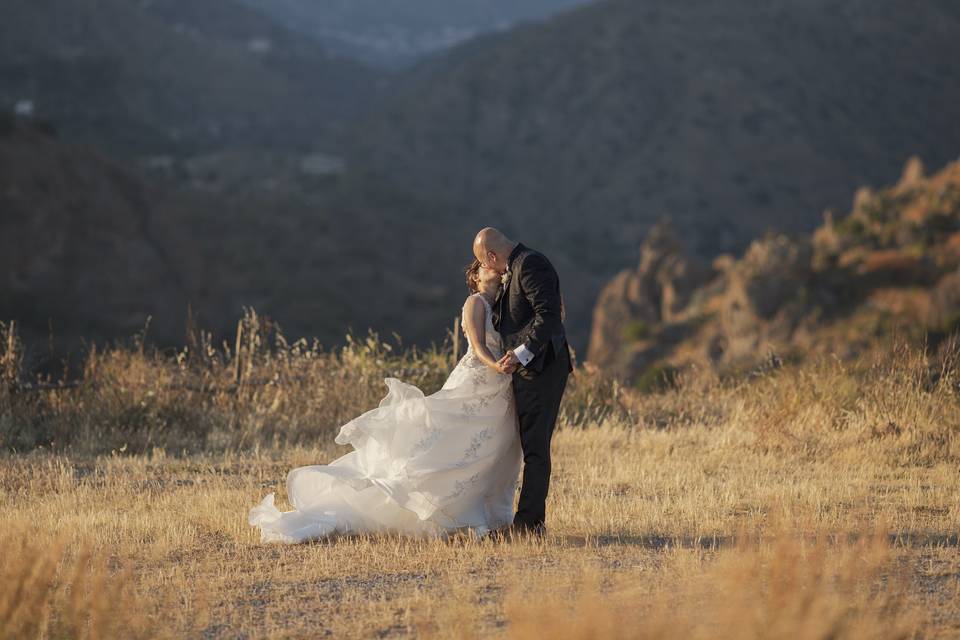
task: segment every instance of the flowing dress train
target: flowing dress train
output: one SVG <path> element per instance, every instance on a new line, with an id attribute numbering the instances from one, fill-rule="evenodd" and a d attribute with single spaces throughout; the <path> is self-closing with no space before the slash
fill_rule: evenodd
<path id="1" fill-rule="evenodd" d="M 295 543 L 336 534 L 390 532 L 420 536 L 443 536 L 457 530 L 470 529 L 480 535 L 510 523 L 522 457 L 519 440 L 511 378 L 486 367 L 470 346 L 438 392 L 429 395 L 395 378 L 385 378 L 388 392 L 378 406 L 342 426 L 335 440 L 340 445 L 352 445 L 353 450 L 328 464 L 302 467 L 289 471 L 286 483 L 288 499 L 294 510 L 282 512 L 275 506 L 273 492 L 249 512 L 248 523 L 260 528 L 262 542 Z M 494 330 L 490 305 L 482 295 L 477 294 L 486 306 L 485 343 L 496 359 L 504 353 L 498 333 Z"/>

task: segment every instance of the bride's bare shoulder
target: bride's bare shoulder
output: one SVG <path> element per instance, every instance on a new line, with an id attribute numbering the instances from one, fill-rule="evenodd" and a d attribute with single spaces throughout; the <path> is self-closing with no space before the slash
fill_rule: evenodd
<path id="1" fill-rule="evenodd" d="M 463 308 L 465 320 L 468 317 L 478 323 L 483 323 L 485 318 L 489 311 L 489 303 L 483 299 L 482 294 L 477 293 L 468 297 L 465 302 Z"/>
<path id="2" fill-rule="evenodd" d="M 483 303 L 480 294 L 472 294 L 466 298 L 463 306 L 464 310 L 468 311 L 472 311 L 478 307 L 482 307 Z"/>

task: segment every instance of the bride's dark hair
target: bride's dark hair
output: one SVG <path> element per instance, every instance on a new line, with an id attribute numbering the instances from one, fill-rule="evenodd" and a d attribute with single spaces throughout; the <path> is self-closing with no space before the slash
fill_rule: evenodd
<path id="1" fill-rule="evenodd" d="M 479 290 L 479 270 L 481 265 L 478 259 L 474 259 L 474 261 L 468 265 L 465 271 L 466 283 L 471 293 L 477 293 Z"/>

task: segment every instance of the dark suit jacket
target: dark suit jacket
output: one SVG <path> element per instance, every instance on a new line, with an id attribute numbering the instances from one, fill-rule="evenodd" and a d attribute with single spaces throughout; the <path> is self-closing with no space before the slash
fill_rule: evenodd
<path id="1" fill-rule="evenodd" d="M 509 280 L 496 299 L 493 311 L 493 324 L 504 340 L 505 348 L 509 350 L 525 343 L 534 355 L 525 368 L 529 371 L 541 372 L 545 366 L 563 352 L 569 357 L 569 349 L 561 316 L 561 298 L 558 275 L 549 260 L 542 254 L 519 243 L 508 257 Z"/>

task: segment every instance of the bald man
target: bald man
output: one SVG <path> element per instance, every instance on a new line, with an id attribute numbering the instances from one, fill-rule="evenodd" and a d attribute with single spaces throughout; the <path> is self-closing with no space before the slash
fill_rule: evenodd
<path id="1" fill-rule="evenodd" d="M 544 255 L 510 239 L 497 229 L 489 227 L 479 231 L 474 241 L 474 254 L 482 265 L 505 275 L 503 285 L 493 305 L 493 323 L 502 338 L 506 353 L 497 365 L 501 371 L 512 376 L 524 463 L 520 496 L 512 530 L 542 537 L 545 531 L 545 509 L 551 470 L 550 446 L 561 401 L 572 363 L 562 318 L 562 305 L 558 274 Z"/>

